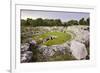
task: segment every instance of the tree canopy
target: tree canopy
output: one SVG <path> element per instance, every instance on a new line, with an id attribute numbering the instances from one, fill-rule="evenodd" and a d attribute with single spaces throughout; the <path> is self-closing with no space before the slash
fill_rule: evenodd
<path id="1" fill-rule="evenodd" d="M 59 19 L 44 19 L 40 18 L 34 19 L 28 18 L 25 20 L 26 19 L 21 19 L 21 26 L 30 26 L 34 27 L 39 26 L 66 26 L 79 25 L 90 25 L 90 18 L 87 18 L 86 20 L 83 18 L 82 17 L 79 21 L 77 20 L 71 20 L 64 22 L 63 22 Z"/>

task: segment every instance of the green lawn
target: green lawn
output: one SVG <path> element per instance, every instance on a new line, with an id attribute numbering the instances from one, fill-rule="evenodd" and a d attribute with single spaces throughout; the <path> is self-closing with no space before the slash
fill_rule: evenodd
<path id="1" fill-rule="evenodd" d="M 56 36 L 56 38 L 52 40 L 49 40 L 42 44 L 49 46 L 59 44 L 61 44 L 67 41 L 71 40 L 71 35 L 69 33 L 59 32 L 47 32 L 47 33 L 40 35 L 39 35 L 37 39 L 41 38 L 42 39 L 48 38 L 46 37 L 53 35 L 51 36 Z"/>

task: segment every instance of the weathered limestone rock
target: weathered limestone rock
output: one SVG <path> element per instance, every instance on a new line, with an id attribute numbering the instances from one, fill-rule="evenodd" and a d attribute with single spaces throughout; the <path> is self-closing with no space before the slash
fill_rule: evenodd
<path id="1" fill-rule="evenodd" d="M 29 48 L 29 44 L 27 43 L 23 44 L 21 46 L 21 52 L 27 51 Z"/>
<path id="2" fill-rule="evenodd" d="M 72 53 L 72 54 L 75 58 L 80 60 L 81 59 L 85 59 L 88 54 L 87 55 L 87 51 L 86 48 L 84 44 L 79 42 L 75 40 L 74 40 L 70 42 L 72 43 L 71 44 L 70 49 Z"/>
<path id="3" fill-rule="evenodd" d="M 31 44 L 26 43 L 22 45 L 21 46 L 21 63 L 30 62 L 32 58 L 33 54 L 32 55 L 32 51 L 29 51 L 29 45 Z"/>
<path id="4" fill-rule="evenodd" d="M 74 41 L 75 40 L 76 40 L 80 42 L 85 44 L 87 48 L 88 45 L 89 47 L 89 42 L 90 36 L 89 38 L 90 35 L 89 30 L 89 26 L 69 26 L 67 29 L 67 30 L 72 31 L 75 35 Z"/>
<path id="5" fill-rule="evenodd" d="M 69 47 L 67 44 L 63 44 L 61 45 L 56 45 L 48 46 L 42 45 L 42 46 L 38 48 L 43 54 L 44 55 L 50 57 L 48 56 L 53 56 L 55 53 L 60 52 L 61 54 L 65 54 L 70 52 L 70 48 Z"/>
<path id="6" fill-rule="evenodd" d="M 28 62 L 32 59 L 32 52 L 30 51 L 26 51 L 22 54 L 21 55 L 21 63 L 25 62 L 23 63 Z"/>

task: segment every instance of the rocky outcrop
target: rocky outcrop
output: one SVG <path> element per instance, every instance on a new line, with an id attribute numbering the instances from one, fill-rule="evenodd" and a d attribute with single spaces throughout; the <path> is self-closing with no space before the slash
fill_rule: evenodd
<path id="1" fill-rule="evenodd" d="M 23 44 L 21 46 L 21 63 L 30 62 L 32 58 L 32 51 L 29 51 L 29 44 L 27 43 Z"/>
<path id="2" fill-rule="evenodd" d="M 75 58 L 80 60 L 81 59 L 85 59 L 88 54 L 87 55 L 87 51 L 86 48 L 84 44 L 79 42 L 79 41 L 74 40 L 70 42 L 72 43 L 71 44 L 70 49 L 72 53 L 72 54 Z"/>
<path id="3" fill-rule="evenodd" d="M 89 30 L 89 26 L 70 26 L 66 29 L 69 31 L 73 32 L 75 35 L 74 41 L 75 40 L 76 40 L 86 45 L 87 47 L 89 45 L 90 35 Z"/>
<path id="4" fill-rule="evenodd" d="M 66 29 L 69 31 L 73 32 L 75 34 L 75 38 L 70 42 L 70 46 L 71 44 L 70 48 L 72 52 L 72 55 L 77 59 L 85 59 L 88 54 L 87 51 L 87 49 L 89 46 L 90 35 L 89 30 L 89 26 L 83 26 L 85 25 L 81 26 L 70 26 Z"/>
<path id="5" fill-rule="evenodd" d="M 32 52 L 30 51 L 26 51 L 22 54 L 21 55 L 21 63 L 30 62 L 32 58 Z"/>
<path id="6" fill-rule="evenodd" d="M 64 43 L 65 44 L 57 45 L 48 46 L 42 45 L 42 46 L 38 48 L 43 54 L 44 56 L 48 56 L 49 57 L 54 55 L 55 53 L 60 52 L 62 54 L 70 53 L 70 49 L 68 45 Z"/>

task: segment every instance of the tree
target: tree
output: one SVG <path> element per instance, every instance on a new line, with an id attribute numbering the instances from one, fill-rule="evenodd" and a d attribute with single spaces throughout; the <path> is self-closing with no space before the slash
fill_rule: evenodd
<path id="1" fill-rule="evenodd" d="M 66 25 L 69 26 L 75 25 L 79 25 L 79 24 L 77 20 L 71 20 L 67 22 Z"/>
<path id="2" fill-rule="evenodd" d="M 23 19 L 21 19 L 21 26 L 25 26 L 26 25 L 26 21 Z"/>
<path id="3" fill-rule="evenodd" d="M 79 20 L 79 24 L 82 25 L 90 25 L 90 19 L 88 17 L 86 20 L 83 18 Z"/>
<path id="4" fill-rule="evenodd" d="M 43 20 L 42 18 L 37 18 L 36 20 L 37 26 L 40 26 L 44 25 Z"/>
<path id="5" fill-rule="evenodd" d="M 90 18 L 87 18 L 86 22 L 87 20 L 87 25 L 90 25 Z"/>
<path id="6" fill-rule="evenodd" d="M 61 26 L 62 24 L 61 20 L 59 19 L 55 19 L 55 25 L 57 26 Z"/>
<path id="7" fill-rule="evenodd" d="M 27 18 L 26 22 L 26 26 L 32 26 L 32 19 L 31 18 Z"/>
<path id="8" fill-rule="evenodd" d="M 36 20 L 32 20 L 32 26 L 35 27 L 37 26 L 37 24 Z"/>
<path id="9" fill-rule="evenodd" d="M 44 25 L 42 26 L 48 26 L 49 24 L 48 25 L 49 20 L 48 19 L 44 19 Z"/>
<path id="10" fill-rule="evenodd" d="M 82 25 L 86 25 L 87 24 L 84 18 L 83 18 L 79 20 L 79 24 Z"/>

